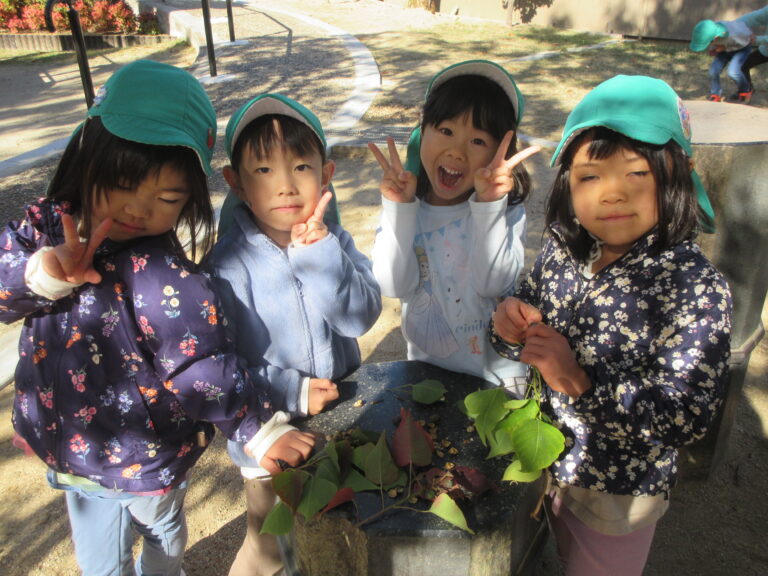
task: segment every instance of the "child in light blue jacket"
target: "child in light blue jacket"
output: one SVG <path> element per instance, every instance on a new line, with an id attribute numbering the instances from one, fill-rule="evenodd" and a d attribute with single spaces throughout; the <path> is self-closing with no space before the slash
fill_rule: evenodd
<path id="1" fill-rule="evenodd" d="M 334 382 L 355 370 L 362 362 L 356 339 L 371 328 L 381 313 L 381 295 L 368 258 L 356 249 L 352 236 L 338 224 L 325 224 L 323 217 L 332 195 L 328 188 L 335 166 L 326 156 L 324 132 L 315 114 L 296 102 L 279 94 L 266 94 L 249 101 L 229 120 L 225 144 L 231 163 L 223 173 L 233 192 L 243 201 L 234 208 L 230 227 L 223 231 L 207 263 L 220 289 L 223 304 L 228 313 L 239 353 L 250 371 L 268 380 L 274 404 L 294 416 L 315 415 L 339 396 Z M 230 574 L 273 574 L 282 568 L 274 537 L 258 535 L 263 519 L 276 500 L 269 481 L 255 479 L 261 475 L 254 460 L 244 457 L 241 444 L 229 442 L 229 452 L 245 477 L 248 506 L 248 533 Z"/>

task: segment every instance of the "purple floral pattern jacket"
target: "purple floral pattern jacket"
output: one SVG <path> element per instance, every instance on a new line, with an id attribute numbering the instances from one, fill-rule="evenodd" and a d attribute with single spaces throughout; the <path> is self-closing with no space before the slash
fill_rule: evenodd
<path id="1" fill-rule="evenodd" d="M 60 216 L 68 207 L 43 200 L 27 208 L 25 219 L 9 223 L 0 237 L 0 320 L 8 323 L 24 318 L 17 370 L 13 421 L 15 430 L 48 466 L 60 472 L 85 477 L 105 487 L 139 493 L 161 490 L 178 484 L 201 455 L 214 432 L 214 423 L 231 439 L 249 441 L 273 414 L 264 381 L 256 382 L 240 369 L 233 345 L 226 337 L 224 323 L 208 276 L 194 272 L 191 262 L 173 255 L 167 236 L 147 237 L 121 244 L 105 241 L 98 249 L 93 264 L 103 277 L 99 284 L 83 284 L 69 296 L 53 302 L 29 291 L 23 278 L 29 256 L 42 247 L 64 242 Z"/>
<path id="2" fill-rule="evenodd" d="M 625 255 L 590 278 L 580 272 L 582 266 L 564 246 L 554 226 L 552 236 L 514 296 L 540 309 L 545 322 L 566 337 L 578 361 L 592 381 L 592 388 L 574 400 L 545 386 L 542 407 L 566 436 L 565 450 L 550 469 L 555 483 L 622 495 L 667 495 L 677 476 L 677 449 L 703 437 L 725 397 L 730 353 L 731 297 L 726 281 L 692 241 L 684 241 L 653 257 L 649 250 L 657 238 L 653 232 L 638 240 Z M 499 355 L 518 360 L 520 347 L 508 344 L 491 330 L 490 339 Z"/>

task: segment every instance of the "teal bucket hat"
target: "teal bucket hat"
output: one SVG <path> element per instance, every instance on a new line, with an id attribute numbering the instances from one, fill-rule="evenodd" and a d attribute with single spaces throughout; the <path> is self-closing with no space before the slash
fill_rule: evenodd
<path id="1" fill-rule="evenodd" d="M 637 141 L 658 145 L 664 145 L 671 141 L 675 142 L 692 158 L 690 114 L 677 94 L 665 81 L 649 77 L 618 75 L 600 84 L 585 96 L 568 116 L 562 137 L 551 159 L 552 167 L 560 162 L 562 153 L 579 134 L 593 127 L 604 127 Z M 699 206 L 706 215 L 714 221 L 714 212 L 704 187 L 696 171 L 692 170 L 691 174 L 696 192 Z M 714 228 L 706 227 L 705 232 L 713 232 Z"/>
<path id="2" fill-rule="evenodd" d="M 524 110 L 524 99 L 511 75 L 503 68 L 496 63 L 486 60 L 469 60 L 452 65 L 442 70 L 432 78 L 428 86 L 425 96 L 425 102 L 433 90 L 451 79 L 459 76 L 476 75 L 485 77 L 499 85 L 507 96 L 513 108 L 517 125 L 521 122 Z M 408 144 L 405 169 L 415 174 L 419 174 L 420 166 L 420 153 L 421 129 L 419 125 L 411 133 Z"/>
<path id="3" fill-rule="evenodd" d="M 720 22 L 709 20 L 702 20 L 697 23 L 693 29 L 690 47 L 691 51 L 700 52 L 706 50 L 707 48 L 714 39 L 720 37 L 724 38 L 728 37 L 728 32 L 726 27 Z"/>
<path id="4" fill-rule="evenodd" d="M 324 150 L 327 145 L 322 125 L 314 113 L 299 103 L 281 94 L 264 94 L 251 99 L 233 114 L 228 123 L 225 134 L 225 148 L 230 161 L 237 140 L 244 128 L 251 122 L 260 117 L 271 114 L 288 116 L 297 120 L 308 126 L 318 137 Z"/>
<path id="5" fill-rule="evenodd" d="M 117 137 L 143 144 L 162 146 L 179 146 L 191 148 L 197 155 L 206 174 L 211 175 L 211 163 L 216 136 L 216 116 L 208 95 L 197 79 L 189 73 L 179 68 L 166 64 L 148 60 L 138 60 L 123 67 L 113 74 L 98 91 L 87 114 L 88 118 L 99 117 L 107 130 Z"/>

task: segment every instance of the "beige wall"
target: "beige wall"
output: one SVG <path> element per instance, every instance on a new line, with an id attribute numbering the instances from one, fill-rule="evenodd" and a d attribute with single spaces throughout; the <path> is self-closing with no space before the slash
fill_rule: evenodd
<path id="1" fill-rule="evenodd" d="M 766 0 L 434 0 L 441 13 L 452 15 L 457 8 L 459 16 L 487 18 L 514 24 L 522 21 L 520 7 L 535 8 L 534 24 L 597 32 L 670 39 L 689 40 L 692 27 L 701 19 L 730 20 L 746 13 L 766 6 Z M 407 6 L 409 0 L 383 0 Z"/>

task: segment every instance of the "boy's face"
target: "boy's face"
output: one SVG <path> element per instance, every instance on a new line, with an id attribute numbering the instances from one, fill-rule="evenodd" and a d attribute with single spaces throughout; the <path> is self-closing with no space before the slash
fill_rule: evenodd
<path id="1" fill-rule="evenodd" d="M 273 149 L 267 158 L 258 158 L 249 144 L 243 151 L 240 167 L 236 173 L 229 165 L 224 170 L 224 175 L 231 187 L 249 207 L 261 231 L 282 247 L 289 246 L 291 239 L 291 230 L 294 225 L 306 222 L 313 213 L 325 187 L 329 184 L 334 170 L 334 164 L 329 161 L 323 165 L 320 153 L 315 151 L 308 157 L 299 157 L 291 151 L 280 147 Z"/>

